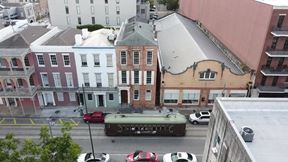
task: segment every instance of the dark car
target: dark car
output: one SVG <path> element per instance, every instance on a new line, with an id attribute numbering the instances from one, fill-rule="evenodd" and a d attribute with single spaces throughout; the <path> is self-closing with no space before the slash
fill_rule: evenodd
<path id="1" fill-rule="evenodd" d="M 83 119 L 83 121 L 87 123 L 87 122 L 92 123 L 103 123 L 104 121 L 105 115 L 104 113 L 100 111 L 96 111 L 96 112 L 84 114 Z"/>
<path id="2" fill-rule="evenodd" d="M 128 154 L 126 158 L 126 162 L 145 162 L 143 161 L 148 162 L 159 162 L 158 157 L 159 156 L 155 153 L 151 152 L 140 151 L 136 151 L 133 153 Z"/>

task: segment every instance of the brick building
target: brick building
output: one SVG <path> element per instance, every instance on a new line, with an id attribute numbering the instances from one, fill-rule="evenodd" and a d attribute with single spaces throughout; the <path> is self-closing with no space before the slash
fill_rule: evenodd
<path id="1" fill-rule="evenodd" d="M 124 105 L 128 104 L 134 107 L 154 107 L 156 100 L 156 82 L 158 59 L 157 61 L 158 49 L 158 44 L 156 39 L 155 39 L 152 25 L 151 25 L 134 17 L 129 19 L 122 25 L 119 33 L 115 42 L 116 54 L 117 75 L 118 79 L 118 86 L 120 94 L 120 103 Z"/>
<path id="2" fill-rule="evenodd" d="M 204 0 L 180 0 L 180 13 L 193 20 L 197 21 L 199 26 L 215 44 L 220 47 L 229 58 L 233 62 L 238 66 L 244 68 L 247 66 L 254 70 L 256 74 L 255 83 L 255 96 L 266 97 L 288 97 L 288 60 L 287 56 L 288 42 L 288 20 L 287 16 L 288 10 L 288 1 L 284 0 L 220 0 L 216 1 Z"/>
<path id="3" fill-rule="evenodd" d="M 247 85 L 252 80 L 249 71 L 244 72 L 230 61 L 217 46 L 214 45 L 197 26 L 195 22 L 180 15 L 181 14 L 174 13 L 160 19 L 155 22 L 156 25 L 157 37 L 159 44 L 159 51 L 161 75 L 161 101 L 162 105 L 167 106 L 187 107 L 196 106 L 212 106 L 216 97 L 223 96 L 246 97 L 249 93 L 247 89 Z"/>

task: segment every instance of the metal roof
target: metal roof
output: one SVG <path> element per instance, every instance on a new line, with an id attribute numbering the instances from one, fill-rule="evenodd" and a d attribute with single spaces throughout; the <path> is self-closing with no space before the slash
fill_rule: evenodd
<path id="1" fill-rule="evenodd" d="M 154 38 L 153 28 L 151 24 L 144 23 L 140 21 L 137 20 L 139 19 L 130 19 L 124 24 L 123 24 L 120 30 L 120 32 L 116 41 L 116 45 L 157 45 L 157 41 Z"/>
<path id="2" fill-rule="evenodd" d="M 180 73 L 184 71 L 195 63 L 205 60 L 215 60 L 225 64 L 233 72 L 237 74 L 242 74 L 243 72 L 233 64 L 213 42 L 198 28 L 195 22 L 180 15 L 176 13 L 173 13 L 155 22 L 156 25 L 157 37 L 160 49 L 160 54 L 162 65 L 164 69 L 170 72 L 175 74 Z"/>
<path id="3" fill-rule="evenodd" d="M 282 162 L 287 161 L 287 155 L 288 141 L 287 143 L 288 135 L 287 136 L 288 128 L 288 99 L 278 98 L 219 98 L 217 102 L 218 102 L 226 114 L 227 117 L 231 124 L 235 125 L 237 129 L 235 130 L 240 136 L 239 131 L 242 126 L 247 126 L 252 128 L 255 134 L 253 142 L 246 143 L 243 141 L 242 143 L 247 146 L 253 157 L 256 161 L 263 162 L 268 162 L 273 161 Z"/>
<path id="4" fill-rule="evenodd" d="M 136 124 L 181 124 L 186 123 L 186 119 L 185 116 L 178 113 L 172 114 L 164 114 L 166 115 L 159 114 L 155 115 L 151 114 L 138 114 L 134 113 L 136 114 L 110 114 L 105 117 L 105 123 L 123 123 L 127 124 L 131 123 Z"/>
<path id="5" fill-rule="evenodd" d="M 71 46 L 75 45 L 75 35 L 77 34 L 81 34 L 81 30 L 72 28 L 70 27 L 67 28 L 61 32 L 59 32 L 59 33 L 55 35 L 44 43 L 42 44 L 45 45 L 62 46 Z"/>
<path id="6" fill-rule="evenodd" d="M 30 44 L 37 39 L 49 31 L 51 30 L 49 29 L 47 29 L 46 26 L 28 26 L 28 27 L 19 33 L 16 34 L 1 42 L 0 43 L 0 48 L 29 48 Z"/>

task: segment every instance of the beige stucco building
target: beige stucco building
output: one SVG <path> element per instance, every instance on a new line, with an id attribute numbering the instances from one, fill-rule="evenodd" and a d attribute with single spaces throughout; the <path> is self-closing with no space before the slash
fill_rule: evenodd
<path id="1" fill-rule="evenodd" d="M 225 56 L 219 48 L 215 46 L 211 40 L 197 27 L 196 23 L 178 14 L 175 13 L 161 19 L 156 22 L 158 43 L 159 41 L 160 52 L 161 82 L 161 95 L 160 99 L 163 106 L 177 106 L 182 107 L 195 106 L 206 106 L 213 105 L 215 98 L 219 96 L 233 96 L 244 97 L 249 96 L 249 86 L 247 85 L 252 84 L 253 74 L 248 71 L 244 72 L 240 67 L 238 67 Z"/>

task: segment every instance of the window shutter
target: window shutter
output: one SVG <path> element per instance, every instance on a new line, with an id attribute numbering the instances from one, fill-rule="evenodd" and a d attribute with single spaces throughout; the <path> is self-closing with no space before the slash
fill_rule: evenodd
<path id="1" fill-rule="evenodd" d="M 139 85 L 143 84 L 142 83 L 142 71 L 139 71 Z"/>
<path id="2" fill-rule="evenodd" d="M 134 71 L 131 71 L 131 84 L 134 85 Z"/>
<path id="3" fill-rule="evenodd" d="M 121 71 L 118 71 L 118 82 L 120 86 L 122 83 L 122 75 Z"/>
<path id="4" fill-rule="evenodd" d="M 147 81 L 147 71 L 144 71 L 144 85 L 146 85 Z"/>
<path id="5" fill-rule="evenodd" d="M 131 84 L 130 83 L 130 79 L 129 81 L 130 78 L 129 71 L 126 71 L 127 81 L 127 85 Z"/>
<path id="6" fill-rule="evenodd" d="M 151 76 L 151 85 L 154 85 L 154 78 L 155 74 L 154 76 L 155 71 L 152 71 Z"/>

